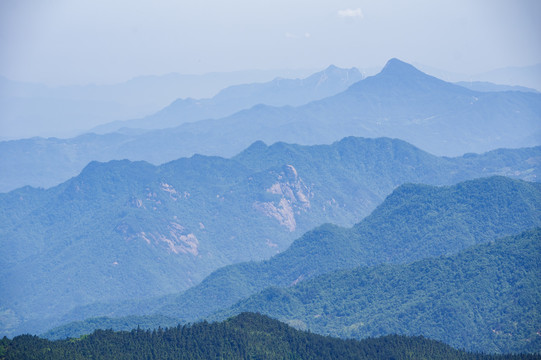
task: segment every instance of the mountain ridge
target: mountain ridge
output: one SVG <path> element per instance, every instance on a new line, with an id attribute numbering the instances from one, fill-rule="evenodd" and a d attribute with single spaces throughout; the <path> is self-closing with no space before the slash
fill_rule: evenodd
<path id="1" fill-rule="evenodd" d="M 311 359 L 395 359 L 399 360 L 412 358 L 492 360 L 501 359 L 536 359 L 533 355 L 511 355 L 501 356 L 467 353 L 462 350 L 456 350 L 443 343 L 421 337 L 407 337 L 394 335 L 360 341 L 332 338 L 297 330 L 281 322 L 259 314 L 243 313 L 222 322 L 209 323 L 205 322 L 148 331 L 138 328 L 131 331 L 115 332 L 108 330 L 99 330 L 90 335 L 76 339 L 59 340 L 54 342 L 26 335 L 19 336 L 11 340 L 4 338 L 0 340 L 0 355 L 9 358 L 47 359 L 88 357 L 108 359 L 128 358 L 133 359 L 167 359 L 173 357 L 180 359 L 246 359 L 250 358 L 281 359 L 288 358 Z"/>
<path id="2" fill-rule="evenodd" d="M 154 130 L 142 133 L 128 132 L 65 140 L 36 139 L 17 142 L 0 142 L 0 151 L 7 155 L 0 160 L 0 189 L 10 188 L 24 180 L 24 184 L 53 184 L 74 175 L 91 160 L 104 161 L 114 159 L 144 160 L 157 164 L 198 153 L 209 155 L 233 156 L 258 139 L 271 144 L 278 141 L 308 145 L 334 142 L 346 136 L 383 137 L 399 138 L 434 154 L 451 156 L 472 152 L 483 152 L 502 147 L 513 148 L 539 145 L 541 141 L 541 94 L 517 92 L 476 92 L 436 79 L 404 65 L 415 79 L 408 87 L 404 85 L 404 77 L 386 76 L 398 60 L 390 63 L 386 71 L 358 82 L 339 94 L 296 107 L 276 107 L 259 105 L 224 118 L 198 121 L 163 130 Z M 41 155 L 29 157 L 29 153 Z"/>
<path id="3" fill-rule="evenodd" d="M 356 68 L 342 69 L 332 65 L 303 79 L 296 79 L 276 78 L 267 82 L 236 85 L 230 86 L 221 90 L 211 98 L 196 99 L 190 98 L 179 98 L 158 112 L 143 118 L 110 123 L 101 125 L 91 130 L 98 133 L 104 133 L 113 132 L 125 127 L 151 130 L 155 129 L 175 127 L 185 123 L 214 118 L 222 118 L 244 109 L 248 109 L 261 104 L 276 106 L 296 106 L 334 94 L 344 90 L 350 85 L 362 79 L 362 75 Z"/>
<path id="4" fill-rule="evenodd" d="M 45 306 L 35 304 L 57 304 L 41 317 L 57 316 L 71 308 L 97 302 L 121 301 L 128 297 L 148 298 L 177 292 L 197 283 L 216 268 L 234 262 L 267 258 L 283 250 L 296 238 L 306 231 L 327 221 L 349 226 L 368 214 L 395 187 L 405 182 L 450 183 L 484 175 L 502 174 L 529 179 L 538 179 L 540 148 L 504 151 L 455 159 L 440 158 L 422 151 L 400 140 L 347 138 L 332 145 L 310 146 L 279 144 L 265 148 L 262 143 L 255 144 L 266 151 L 260 154 L 245 153 L 234 159 L 200 156 L 178 160 L 158 167 L 144 162 L 116 161 L 104 164 L 93 163 L 79 176 L 48 190 L 24 188 L 0 195 L 0 238 L 5 255 L 1 260 L 0 283 L 8 289 L 16 281 L 18 292 L 6 292 L 1 306 L 18 314 L 6 323 L 6 332 L 28 323 L 27 331 L 47 325 L 29 325 L 31 314 L 44 312 Z M 69 291 L 61 296 L 55 293 L 69 285 L 71 289 L 86 288 L 84 293 Z M 35 276 L 45 268 L 51 269 L 46 281 Z M 27 299 L 18 303 L 21 309 L 11 307 L 14 300 Z M 131 286 L 142 280 L 149 287 Z M 76 269 L 85 268 L 84 274 Z"/>
<path id="5" fill-rule="evenodd" d="M 362 267 L 322 275 L 289 288 L 273 287 L 240 302 L 215 318 L 245 311 L 258 311 L 291 324 L 317 333 L 358 339 L 392 333 L 421 335 L 473 351 L 504 353 L 528 352 L 539 353 L 541 344 L 536 327 L 541 315 L 535 304 L 539 296 L 541 267 L 539 261 L 539 252 L 541 244 L 541 227 L 517 235 L 474 246 L 455 255 L 424 259 L 404 265 L 381 265 L 371 268 Z"/>
<path id="6" fill-rule="evenodd" d="M 476 244 L 490 242 L 495 238 L 516 233 L 541 224 L 540 212 L 541 190 L 539 184 L 513 180 L 501 176 L 467 181 L 451 186 L 438 187 L 415 184 L 402 185 L 368 216 L 351 228 L 344 228 L 329 224 L 322 225 L 306 233 L 291 244 L 287 250 L 265 261 L 235 264 L 216 270 L 199 284 L 179 294 L 142 302 L 81 308 L 76 311 L 87 317 L 100 316 L 127 316 L 136 309 L 144 314 L 154 313 L 188 321 L 208 316 L 268 287 L 289 287 L 326 273 L 363 266 L 377 266 L 383 264 L 406 264 L 425 258 L 453 254 Z M 74 317 L 67 317 L 63 322 L 70 322 Z M 496 214 L 493 208 L 500 209 Z"/>

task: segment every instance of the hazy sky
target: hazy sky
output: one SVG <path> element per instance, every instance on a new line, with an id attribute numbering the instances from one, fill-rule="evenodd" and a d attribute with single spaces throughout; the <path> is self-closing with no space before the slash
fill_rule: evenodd
<path id="1" fill-rule="evenodd" d="M 530 65 L 541 62 L 541 1 L 535 0 L 373 0 L 369 1 L 319 0 L 190 0 L 0 0 L 0 74 L 12 79 L 53 84 L 110 83 L 126 80 L 137 75 L 170 73 L 197 73 L 251 69 L 320 69 L 332 64 L 344 67 L 363 67 L 382 66 L 391 56 L 449 71 L 473 74 L 501 67 Z"/>

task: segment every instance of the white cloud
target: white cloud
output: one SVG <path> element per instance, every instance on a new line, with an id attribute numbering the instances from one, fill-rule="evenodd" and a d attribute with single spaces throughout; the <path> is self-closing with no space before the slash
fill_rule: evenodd
<path id="1" fill-rule="evenodd" d="M 304 33 L 304 35 L 299 35 L 287 32 L 285 34 L 286 39 L 287 38 L 292 39 L 309 38 L 311 37 L 311 34 L 308 32 Z"/>
<path id="2" fill-rule="evenodd" d="M 339 9 L 338 14 L 340 17 L 349 18 L 357 18 L 362 19 L 364 16 L 361 9 L 359 8 L 355 9 L 350 9 L 340 10 Z"/>

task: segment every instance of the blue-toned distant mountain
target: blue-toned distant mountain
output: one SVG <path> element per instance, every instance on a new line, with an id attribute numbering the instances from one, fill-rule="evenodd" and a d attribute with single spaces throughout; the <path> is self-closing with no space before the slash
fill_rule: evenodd
<path id="1" fill-rule="evenodd" d="M 521 86 L 517 86 L 496 84 L 488 82 L 474 81 L 461 81 L 454 84 L 465 87 L 471 90 L 483 92 L 490 92 L 509 91 L 513 91 L 532 92 L 537 93 L 539 92 L 535 89 Z"/>
<path id="2" fill-rule="evenodd" d="M 472 76 L 473 79 L 477 81 L 485 81 L 502 84 L 517 85 L 537 89 L 535 90 L 541 91 L 541 63 L 520 67 L 511 67 L 501 68 L 478 74 Z"/>
<path id="3" fill-rule="evenodd" d="M 186 122 L 227 116 L 258 104 L 279 105 L 299 105 L 344 91 L 352 84 L 363 78 L 357 69 L 342 69 L 332 66 L 324 70 L 302 79 L 277 78 L 269 82 L 229 86 L 210 99 L 178 99 L 157 113 L 144 118 L 106 123 L 94 129 L 96 133 L 112 132 L 121 129 L 119 133 L 102 135 L 86 134 L 70 139 L 29 139 L 14 141 L 0 142 L 0 151 L 4 156 L 0 162 L 0 191 L 8 191 L 25 185 L 49 187 L 75 176 L 89 161 L 106 161 L 125 158 L 138 159 L 131 156 L 116 156 L 120 147 L 140 136 L 144 136 L 145 130 L 173 127 Z M 67 135 L 73 135 L 72 126 L 65 126 L 66 118 L 76 118 L 82 123 L 92 123 L 97 119 L 124 119 L 158 108 L 145 105 L 149 101 L 157 102 L 160 94 L 162 106 L 173 93 L 186 94 L 190 87 L 195 95 L 206 86 L 217 90 L 216 85 L 212 86 L 212 82 L 227 84 L 233 81 L 232 74 L 213 74 L 194 76 L 171 74 L 163 77 L 144 77 L 133 80 L 123 85 L 104 87 L 95 86 L 52 89 L 39 85 L 14 83 L 0 77 L 0 98 L 3 135 L 7 136 L 13 132 L 8 127 L 21 127 L 21 123 L 28 123 L 26 128 L 38 129 L 42 126 L 57 129 L 72 129 Z M 152 161 L 157 164 L 195 153 L 196 151 L 179 150 L 178 144 L 169 144 L 173 146 L 159 156 L 156 162 L 144 156 L 139 159 Z M 237 82 L 248 78 L 248 74 L 239 72 Z M 148 145 L 151 157 L 154 150 Z M 152 136 L 145 143 L 151 144 Z M 133 112 L 125 112 L 127 106 Z"/>
<path id="4" fill-rule="evenodd" d="M 237 84 L 269 81 L 277 76 L 306 76 L 307 71 L 273 70 L 264 71 L 247 70 L 228 73 L 211 73 L 195 75 L 173 73 L 156 76 L 142 76 L 117 84 L 54 86 L 13 81 L 0 76 L 0 139 L 13 139 L 37 136 L 53 136 L 60 137 L 73 136 L 98 125 L 113 121 L 139 118 L 156 112 L 180 97 L 211 97 L 223 88 Z"/>
<path id="5" fill-rule="evenodd" d="M 458 158 L 440 158 L 422 151 L 400 140 L 350 138 L 331 145 L 305 146 L 278 143 L 270 146 L 257 142 L 233 159 L 197 156 L 177 160 L 157 167 L 144 162 L 119 161 L 89 164 L 80 175 L 56 187 L 47 190 L 25 187 L 0 196 L 0 243 L 3 252 L 0 269 L 2 328 L 4 333 L 47 328 L 55 324 L 54 319 L 78 306 L 99 302 L 114 302 L 134 298 L 141 299 L 181 291 L 199 282 L 214 269 L 235 262 L 267 258 L 287 248 L 291 241 L 313 227 L 326 222 L 350 225 L 367 215 L 397 186 L 406 182 L 446 184 L 477 177 L 498 174 L 533 180 L 538 179 L 541 148 L 496 151 L 481 155 L 470 155 Z"/>
<path id="6" fill-rule="evenodd" d="M 520 92 L 477 92 L 431 77 L 396 59 L 391 59 L 379 74 L 359 81 L 337 95 L 296 107 L 277 107 L 258 105 L 225 118 L 187 123 L 175 128 L 143 132 L 126 132 L 103 135 L 87 135 L 72 139 L 32 139 L 0 143 L 0 153 L 5 154 L 0 160 L 0 189 L 11 189 L 24 184 L 51 186 L 77 174 L 89 161 L 117 159 L 145 160 L 157 164 L 198 153 L 209 155 L 232 156 L 259 139 L 271 144 L 277 141 L 306 144 L 329 143 L 350 135 L 370 137 L 388 136 L 403 139 L 425 150 L 436 154 L 453 155 L 490 150 L 503 147 L 513 148 L 539 145 L 541 141 L 541 94 Z"/>
<path id="7" fill-rule="evenodd" d="M 519 88 L 533 90 L 541 92 L 541 63 L 527 66 L 513 67 L 505 67 L 474 74 L 469 74 L 452 72 L 423 64 L 417 63 L 411 63 L 425 73 L 450 82 L 462 82 L 471 84 L 475 87 L 477 83 L 483 87 L 488 86 L 490 89 L 495 84 L 500 84 L 496 86 L 514 87 L 516 91 Z"/>
<path id="8" fill-rule="evenodd" d="M 380 73 L 356 83 L 340 94 L 298 107 L 281 107 L 257 106 L 223 119 L 209 120 L 182 125 L 177 128 L 152 132 L 152 145 L 162 148 L 161 157 L 166 153 L 166 147 L 158 144 L 171 144 L 174 139 L 181 140 L 185 147 L 204 153 L 220 153 L 241 150 L 234 147 L 258 140 L 267 142 L 282 141 L 307 144 L 314 143 L 326 143 L 350 135 L 370 137 L 386 136 L 403 139 L 427 151 L 440 155 L 455 155 L 470 152 L 481 152 L 500 147 L 515 147 L 539 145 L 541 137 L 541 94 L 518 92 L 477 92 L 431 77 L 396 59 L 391 59 Z M 137 147 L 134 141 L 123 145 L 121 151 L 123 156 L 136 156 Z M 161 160 L 158 156 L 150 159 L 155 162 Z"/>
<path id="9" fill-rule="evenodd" d="M 291 79 L 277 78 L 269 82 L 237 85 L 226 88 L 210 99 L 197 99 L 189 98 L 176 100 L 170 105 L 155 114 L 136 120 L 117 121 L 96 127 L 92 131 L 98 133 L 108 133 L 124 128 L 149 129 L 158 129 L 175 127 L 183 123 L 207 119 L 225 117 L 242 110 L 247 109 L 259 104 L 275 106 L 297 106 L 337 94 L 345 90 L 351 85 L 363 78 L 361 73 L 356 68 L 342 69 L 331 65 L 327 69 L 302 79 Z"/>

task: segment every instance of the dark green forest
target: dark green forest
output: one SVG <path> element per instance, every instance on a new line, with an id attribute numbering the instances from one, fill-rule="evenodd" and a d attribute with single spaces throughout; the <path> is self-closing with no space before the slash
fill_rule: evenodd
<path id="1" fill-rule="evenodd" d="M 72 322 L 62 326 L 53 329 L 41 335 L 41 336 L 51 340 L 64 339 L 72 337 L 79 337 L 82 335 L 90 334 L 96 330 L 103 329 L 113 329 L 117 331 L 129 331 L 136 328 L 145 329 L 153 329 L 169 327 L 173 327 L 185 322 L 162 315 L 157 314 L 155 315 L 149 315 L 137 316 L 133 315 L 121 317 L 96 317 L 87 319 L 84 321 Z"/>
<path id="2" fill-rule="evenodd" d="M 411 337 L 392 335 L 379 338 L 372 338 L 360 341 L 332 338 L 294 329 L 276 320 L 255 313 L 244 313 L 220 323 L 210 323 L 204 322 L 188 325 L 150 331 L 138 329 L 127 331 L 98 330 L 90 335 L 75 339 L 51 341 L 30 335 L 20 335 L 11 340 L 5 337 L 0 342 L 0 360 L 31 359 L 47 360 L 52 359 L 146 359 L 267 359 L 410 359 L 477 359 L 481 360 L 500 359 L 541 359 L 539 355 L 486 355 L 469 353 L 451 348 L 443 343 L 421 337 Z"/>

